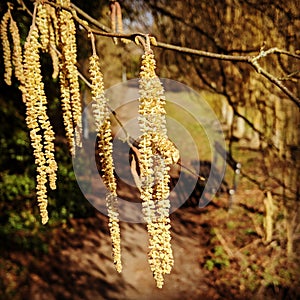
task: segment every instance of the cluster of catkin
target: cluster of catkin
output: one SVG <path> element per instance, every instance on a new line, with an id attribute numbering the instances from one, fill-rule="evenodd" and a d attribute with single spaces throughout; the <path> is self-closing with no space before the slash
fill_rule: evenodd
<path id="1" fill-rule="evenodd" d="M 55 190 L 56 186 L 56 176 L 57 166 L 54 155 L 54 133 L 47 114 L 47 101 L 44 90 L 44 85 L 42 79 L 39 51 L 40 45 L 38 40 L 39 36 L 37 27 L 33 26 L 24 46 L 24 91 L 23 98 L 26 105 L 26 122 L 30 132 L 31 144 L 34 150 L 35 162 L 37 166 L 37 199 L 40 210 L 43 225 L 48 221 L 47 204 L 47 192 L 46 185 L 48 176 L 50 188 Z"/>
<path id="2" fill-rule="evenodd" d="M 8 10 L 4 15 L 1 22 L 1 28 L 0 26 L 4 61 L 4 79 L 7 85 L 11 85 L 12 83 L 13 67 L 14 69 L 14 74 L 19 81 L 23 83 L 24 81 L 24 77 L 22 59 L 22 50 L 20 42 L 20 37 L 18 28 L 16 23 L 13 19 L 11 12 L 11 6 Z M 10 44 L 9 33 L 11 34 L 11 38 L 13 42 L 13 45 Z"/>
<path id="3" fill-rule="evenodd" d="M 1 26 L 1 35 L 4 52 L 5 80 L 8 85 L 11 85 L 11 80 L 13 73 L 20 83 L 20 89 L 22 92 L 23 100 L 26 106 L 26 122 L 30 132 L 30 138 L 37 167 L 37 180 L 36 191 L 38 204 L 43 225 L 48 221 L 47 200 L 47 190 L 46 185 L 48 182 L 51 189 L 56 189 L 56 176 L 57 166 L 54 155 L 54 133 L 47 114 L 47 101 L 42 80 L 39 50 L 41 46 L 39 40 L 39 30 L 34 24 L 32 25 L 24 46 L 24 56 L 21 46 L 19 31 L 16 22 L 13 20 L 10 7 L 2 19 Z M 11 35 L 13 43 L 10 45 L 9 41 L 8 28 Z M 37 21 L 41 16 L 37 16 Z M 40 7 L 37 7 L 38 12 Z"/>
<path id="4" fill-rule="evenodd" d="M 41 68 L 41 53 L 46 52 L 51 56 L 53 64 L 53 78 L 59 78 L 64 125 L 71 154 L 75 155 L 76 146 L 81 146 L 82 127 L 81 122 L 81 103 L 77 69 L 76 30 L 72 14 L 68 9 L 55 9 L 42 1 L 35 3 L 32 24 L 25 43 L 22 50 L 17 23 L 12 19 L 11 6 L 4 15 L 1 24 L 1 36 L 4 54 L 5 82 L 11 86 L 13 74 L 19 82 L 19 87 L 22 92 L 24 102 L 26 106 L 26 122 L 30 132 L 30 137 L 37 168 L 37 199 L 43 225 L 48 221 L 47 200 L 47 183 L 51 189 L 56 189 L 56 179 L 57 165 L 54 154 L 55 150 L 54 142 L 55 136 L 47 112 L 48 101 L 45 94 Z M 170 273 L 174 263 L 171 245 L 170 223 L 169 178 L 170 165 L 179 161 L 179 153 L 174 145 L 168 138 L 166 126 L 166 118 L 164 90 L 160 81 L 155 72 L 156 62 L 152 51 L 148 45 L 142 58 L 139 86 L 140 91 L 139 106 L 139 124 L 141 132 L 139 147 L 140 154 L 138 160 L 140 172 L 140 186 L 143 216 L 146 223 L 149 236 L 149 248 L 148 259 L 157 287 L 162 288 L 164 281 L 164 275 Z M 112 154 L 113 150 L 110 114 L 106 97 L 104 92 L 103 77 L 100 68 L 99 58 L 95 48 L 94 37 L 91 35 L 93 53 L 89 60 L 89 67 L 94 116 L 97 133 L 98 158 L 102 169 L 101 175 L 104 183 L 107 188 L 106 203 L 109 219 L 109 227 L 112 243 L 112 251 L 114 263 L 118 272 L 122 271 L 121 256 L 121 245 L 117 189 L 117 185 Z M 70 0 L 56 0 L 57 4 L 63 7 L 70 7 Z M 116 4 L 112 7 L 115 14 L 116 5 L 120 13 L 120 7 Z"/>
<path id="5" fill-rule="evenodd" d="M 139 160 L 141 187 L 142 209 L 149 236 L 149 249 L 148 258 L 149 264 L 158 288 L 162 288 L 164 281 L 164 275 L 170 273 L 174 263 L 171 246 L 170 221 L 169 216 L 170 212 L 169 189 L 169 175 L 170 165 L 179 160 L 179 153 L 172 142 L 168 140 L 166 125 L 166 118 L 164 90 L 160 81 L 155 72 L 156 64 L 154 56 L 150 49 L 145 51 L 145 53 L 142 58 L 142 62 L 139 85 L 140 92 L 139 105 L 139 121 L 140 129 L 142 134 L 139 145 L 140 156 Z"/>
<path id="6" fill-rule="evenodd" d="M 55 9 L 49 5 L 39 2 L 34 5 L 33 21 L 22 50 L 18 27 L 12 16 L 12 6 L 10 5 L 1 22 L 1 35 L 4 57 L 4 79 L 7 84 L 11 86 L 13 74 L 19 82 L 19 86 L 26 109 L 26 121 L 30 134 L 30 138 L 37 169 L 36 188 L 37 200 L 43 225 L 48 221 L 47 201 L 47 183 L 51 189 L 56 189 L 56 181 L 57 165 L 54 154 L 55 150 L 54 140 L 55 136 L 47 112 L 48 103 L 45 92 L 41 69 L 41 52 L 47 52 L 51 56 L 53 65 L 53 78 L 60 77 L 61 97 L 61 104 L 63 112 L 65 127 L 71 153 L 75 155 L 75 141 L 80 146 L 81 136 L 81 105 L 77 70 L 76 65 L 76 51 L 75 26 L 71 14 L 62 9 L 56 13 Z M 61 1 L 57 0 L 62 5 L 67 6 L 71 3 L 66 0 Z"/>

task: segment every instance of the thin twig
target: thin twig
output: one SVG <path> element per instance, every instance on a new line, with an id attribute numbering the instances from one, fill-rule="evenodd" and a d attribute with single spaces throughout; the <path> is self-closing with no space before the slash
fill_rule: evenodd
<path id="1" fill-rule="evenodd" d="M 229 257 L 230 258 L 234 257 L 233 251 L 230 248 L 227 244 L 225 240 L 217 228 L 214 228 L 214 232 L 216 236 L 220 242 L 223 248 Z"/>
<path id="2" fill-rule="evenodd" d="M 193 171 L 184 165 L 180 162 L 178 160 L 177 164 L 187 171 L 191 174 L 196 177 L 202 181 L 207 181 L 205 180 L 207 179 Z"/>
<path id="3" fill-rule="evenodd" d="M 78 7 L 75 4 L 71 3 L 71 8 L 73 8 L 77 13 L 83 17 L 92 24 L 102 30 L 106 32 L 110 32 L 111 30 L 110 28 L 102 24 L 93 18 L 88 14 L 86 13 Z"/>
<path id="4" fill-rule="evenodd" d="M 295 96 L 287 87 L 283 85 L 281 81 L 277 78 L 275 77 L 260 66 L 258 62 L 258 57 L 259 56 L 255 57 L 249 62 L 250 66 L 251 64 L 257 72 L 258 73 L 262 75 L 277 86 L 300 108 L 300 99 Z"/>
<path id="5" fill-rule="evenodd" d="M 38 4 L 36 1 L 34 4 L 34 10 L 32 16 L 32 23 L 29 30 L 28 37 L 30 37 L 30 34 L 31 36 L 33 30 L 35 29 L 36 25 L 36 20 L 37 10 Z"/>
<path id="6" fill-rule="evenodd" d="M 93 33 L 90 33 L 90 36 L 92 48 L 92 53 L 93 55 L 97 55 L 96 50 L 95 40 L 94 35 Z"/>
<path id="7" fill-rule="evenodd" d="M 224 60 L 240 62 L 248 62 L 251 58 L 251 56 L 244 56 L 230 55 L 214 53 L 195 49 L 191 48 L 183 47 L 165 43 L 161 42 L 157 42 L 157 47 L 165 49 L 172 50 L 182 53 L 189 54 L 191 54 L 207 58 L 217 59 L 220 60 Z"/>
<path id="8" fill-rule="evenodd" d="M 26 11 L 28 15 L 29 14 L 32 18 L 33 15 L 26 5 L 25 4 L 23 0 L 17 0 L 18 4 L 20 4 L 21 7 L 19 8 L 18 9 Z"/>

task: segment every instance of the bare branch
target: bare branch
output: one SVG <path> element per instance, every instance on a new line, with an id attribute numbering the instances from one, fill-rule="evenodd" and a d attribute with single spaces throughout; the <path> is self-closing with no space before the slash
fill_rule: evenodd
<path id="1" fill-rule="evenodd" d="M 300 99 L 293 94 L 286 86 L 282 84 L 280 78 L 277 78 L 265 70 L 258 62 L 261 59 L 272 54 L 280 54 L 292 57 L 296 59 L 300 59 L 300 55 L 274 47 L 267 50 L 261 49 L 260 53 L 255 56 L 251 56 L 229 55 L 210 52 L 170 44 L 161 42 L 155 42 L 153 46 L 182 53 L 194 55 L 207 58 L 237 62 L 243 62 L 249 64 L 260 74 L 274 84 L 295 103 L 300 108 Z M 111 32 L 111 29 L 97 21 L 75 5 L 71 3 L 71 7 L 66 7 L 46 0 L 43 2 L 58 8 L 67 10 L 72 13 L 75 20 L 89 32 L 91 32 L 97 35 L 125 39 L 136 42 L 138 37 L 146 38 L 148 34 L 136 32 L 128 34 Z M 80 14 L 84 18 L 100 30 L 94 29 L 85 21 L 79 18 L 76 13 Z"/>
<path id="2" fill-rule="evenodd" d="M 281 89 L 300 109 L 300 99 L 295 96 L 286 86 L 284 86 L 280 80 L 272 75 L 259 65 L 257 57 L 254 57 L 251 62 L 248 63 L 253 66 L 258 73 L 262 75 L 266 78 L 271 82 Z"/>
<path id="3" fill-rule="evenodd" d="M 262 59 L 269 55 L 274 54 L 280 54 L 289 56 L 300 60 L 300 55 L 284 50 L 274 47 L 264 51 L 262 48 L 258 55 L 254 56 L 247 56 L 229 55 L 209 52 L 191 48 L 183 47 L 161 42 L 157 42 L 154 46 L 165 49 L 176 51 L 182 53 L 196 55 L 202 57 L 213 59 L 224 60 L 238 62 L 244 62 L 249 64 L 260 74 L 266 78 L 274 84 L 280 89 L 300 108 L 300 99 L 295 96 L 285 85 L 283 85 L 280 79 L 275 77 L 259 65 L 258 60 Z M 137 36 L 145 37 L 147 34 L 140 33 L 124 34 L 116 33 L 112 33 L 111 30 L 79 9 L 79 8 L 72 4 L 72 7 L 79 13 L 88 20 L 94 25 L 99 28 L 106 31 L 106 32 L 91 30 L 94 33 L 99 35 L 106 36 L 128 39 L 134 41 Z"/>
<path id="4" fill-rule="evenodd" d="M 92 24 L 98 28 L 106 32 L 111 32 L 111 29 L 108 27 L 102 24 L 93 18 L 88 14 L 86 13 L 78 7 L 75 4 L 71 3 L 71 8 L 73 8 L 77 13 L 83 17 Z"/>

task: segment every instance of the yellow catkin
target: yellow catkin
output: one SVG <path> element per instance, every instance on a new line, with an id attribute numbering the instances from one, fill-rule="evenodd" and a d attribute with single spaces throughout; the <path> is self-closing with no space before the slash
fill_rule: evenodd
<path id="1" fill-rule="evenodd" d="M 52 78 L 55 79 L 58 77 L 59 73 L 59 60 L 58 53 L 56 50 L 56 42 L 55 31 L 52 25 L 50 25 L 49 28 L 49 37 L 50 41 L 49 42 L 49 46 L 48 50 L 52 60 L 52 64 L 53 68 Z M 49 24 L 51 24 L 50 21 Z"/>
<path id="2" fill-rule="evenodd" d="M 59 45 L 59 31 L 58 18 L 56 13 L 55 8 L 49 5 L 46 5 L 46 8 L 48 16 L 48 22 L 52 28 L 54 32 L 55 40 L 54 44 L 57 45 Z"/>
<path id="3" fill-rule="evenodd" d="M 4 66 L 4 78 L 5 82 L 7 85 L 11 85 L 12 70 L 11 51 L 8 35 L 8 25 L 10 17 L 10 10 L 8 10 L 4 15 L 1 22 L 1 28 L 0 26 L 1 33 L 1 37 L 3 50 Z"/>
<path id="4" fill-rule="evenodd" d="M 45 53 L 48 49 L 49 43 L 49 27 L 47 10 L 45 5 L 41 3 L 39 5 L 38 3 L 37 9 L 36 24 L 38 28 L 39 32 L 40 44 L 41 44 L 41 48 Z"/>
<path id="5" fill-rule="evenodd" d="M 60 68 L 60 85 L 62 97 L 62 105 L 64 122 L 66 129 L 66 135 L 68 139 L 72 155 L 75 155 L 75 144 L 81 146 L 82 129 L 81 110 L 81 102 L 77 66 L 76 68 L 77 58 L 76 33 L 76 29 L 72 15 L 69 11 L 63 9 L 58 12 L 59 36 L 59 41 L 62 54 Z M 58 4 L 65 6 L 70 6 L 70 0 L 57 0 Z"/>
<path id="6" fill-rule="evenodd" d="M 158 133 L 157 133 L 156 137 L 155 142 L 157 146 L 156 149 L 159 155 L 164 158 L 166 164 L 169 165 L 174 164 L 178 162 L 180 158 L 180 154 L 179 151 L 173 143 L 165 136 Z"/>
<path id="7" fill-rule="evenodd" d="M 111 125 L 109 117 L 109 111 L 107 105 L 107 99 L 104 94 L 103 76 L 100 69 L 99 57 L 94 53 L 90 58 L 89 69 L 91 80 L 91 88 L 93 104 L 93 111 L 98 138 L 98 145 L 99 157 L 102 170 L 102 178 L 104 183 L 108 190 L 106 197 L 106 203 L 109 219 L 109 228 L 112 242 L 113 256 L 115 266 L 118 272 L 122 272 L 121 253 L 121 243 L 120 234 L 119 217 L 117 197 L 117 188 L 116 179 L 114 175 L 114 167 L 112 153 L 113 148 L 112 143 Z"/>
<path id="8" fill-rule="evenodd" d="M 72 109 L 70 101 L 71 93 L 70 95 L 70 90 L 66 76 L 67 76 L 63 67 L 60 65 L 59 79 L 60 81 L 60 90 L 61 104 L 63 115 L 63 120 L 65 128 L 65 132 L 67 140 L 69 145 L 69 149 L 72 156 L 75 156 L 74 130 L 74 125 L 72 115 Z"/>
<path id="9" fill-rule="evenodd" d="M 37 166 L 37 184 L 36 188 L 37 192 L 37 199 L 43 224 L 47 223 L 48 219 L 47 204 L 47 190 L 46 185 L 48 181 L 51 189 L 56 189 L 56 176 L 57 166 L 54 155 L 54 134 L 47 113 L 47 100 L 44 91 L 44 85 L 42 80 L 39 50 L 41 46 L 38 40 L 39 36 L 37 28 L 34 24 L 31 28 L 24 47 L 24 75 L 25 77 L 23 98 L 26 105 L 26 122 L 30 132 L 31 144 L 33 148 L 33 152 L 35 159 L 35 163 Z"/>
<path id="10" fill-rule="evenodd" d="M 59 73 L 59 61 L 58 52 L 56 48 L 58 40 L 57 41 L 58 29 L 58 24 L 57 17 L 55 13 L 55 9 L 49 5 L 45 4 L 39 4 L 37 12 L 37 16 L 36 21 L 40 34 L 40 39 L 41 47 L 44 52 L 48 52 L 51 56 L 53 69 L 52 78 L 57 78 Z"/>
<path id="11" fill-rule="evenodd" d="M 16 77 L 20 82 L 21 83 L 20 88 L 22 87 L 25 79 L 24 76 L 22 60 L 23 54 L 22 55 L 21 41 L 18 27 L 16 23 L 11 16 L 10 23 L 10 30 L 12 38 L 13 44 L 13 51 L 12 60 L 14 68 L 15 75 Z"/>
<path id="12" fill-rule="evenodd" d="M 167 134 L 165 113 L 166 115 L 164 91 L 161 83 L 155 72 L 156 65 L 152 51 L 147 50 L 142 58 L 142 63 L 140 75 L 139 121 L 142 137 L 139 146 L 140 153 L 141 195 L 144 218 L 147 223 L 147 228 L 149 236 L 149 249 L 148 258 L 149 264 L 158 288 L 162 288 L 164 281 L 164 275 L 170 273 L 174 263 L 171 242 L 169 211 L 170 207 L 169 194 L 169 165 L 179 160 L 179 153 L 173 143 L 169 141 Z"/>

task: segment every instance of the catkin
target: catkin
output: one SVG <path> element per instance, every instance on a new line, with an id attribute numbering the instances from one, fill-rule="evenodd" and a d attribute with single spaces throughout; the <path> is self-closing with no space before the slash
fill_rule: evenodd
<path id="1" fill-rule="evenodd" d="M 77 59 L 76 32 L 76 28 L 71 13 L 63 9 L 58 12 L 59 38 L 59 42 L 62 53 L 60 67 L 60 80 L 61 98 L 64 122 L 66 131 L 66 135 L 68 139 L 71 154 L 75 156 L 75 145 L 81 146 L 82 127 L 81 112 L 81 104 L 79 84 L 78 77 L 78 73 L 76 65 Z M 62 0 L 57 3 L 66 6 L 70 6 L 70 0 Z"/>
<path id="2" fill-rule="evenodd" d="M 59 62 L 58 51 L 56 50 L 58 31 L 57 18 L 55 13 L 55 9 L 49 5 L 40 3 L 37 8 L 36 24 L 38 28 L 41 47 L 42 51 L 50 54 L 52 60 L 52 64 L 53 68 L 52 78 L 57 78 L 59 73 Z"/>
<path id="3" fill-rule="evenodd" d="M 37 199 L 43 224 L 47 223 L 48 219 L 47 204 L 47 190 L 46 185 L 48 181 L 51 189 L 56 189 L 56 176 L 57 166 L 54 155 L 54 133 L 47 114 L 47 101 L 44 90 L 44 85 L 42 80 L 39 50 L 41 46 L 38 40 L 39 36 L 38 31 L 36 26 L 32 25 L 32 26 L 24 46 L 24 78 L 25 76 L 23 98 L 26 105 L 26 122 L 30 132 L 31 144 L 33 148 L 33 152 L 35 159 L 35 163 L 37 166 L 37 184 L 36 188 L 37 192 Z"/>
<path id="4" fill-rule="evenodd" d="M 12 62 L 14 67 L 14 72 L 16 77 L 20 82 L 21 83 L 20 88 L 22 91 L 23 84 L 25 79 L 24 77 L 22 57 L 23 57 L 21 45 L 21 41 L 20 37 L 19 30 L 16 23 L 11 16 L 10 23 L 10 31 L 12 36 L 13 48 Z"/>
<path id="5" fill-rule="evenodd" d="M 55 8 L 49 5 L 46 5 L 47 15 L 48 20 L 49 40 L 48 51 L 50 55 L 51 56 L 53 69 L 52 78 L 55 79 L 58 77 L 59 73 L 59 58 L 57 49 L 56 49 L 59 43 L 59 34 L 58 21 L 57 16 L 55 12 Z"/>
<path id="6" fill-rule="evenodd" d="M 169 175 L 170 165 L 179 160 L 179 153 L 173 143 L 169 141 L 167 134 L 164 90 L 160 81 L 155 72 L 156 65 L 154 56 L 151 50 L 147 50 L 142 58 L 142 63 L 140 75 L 139 122 L 140 128 L 142 135 L 139 145 L 140 153 L 139 164 L 140 162 L 141 186 L 141 195 L 144 218 L 147 224 L 147 228 L 149 236 L 149 249 L 148 258 L 149 264 L 158 288 L 162 288 L 164 281 L 164 275 L 170 273 L 174 263 L 171 242 L 169 211 L 170 207 L 169 194 Z"/>
<path id="7" fill-rule="evenodd" d="M 10 10 L 8 10 L 4 15 L 1 22 L 1 37 L 3 50 L 4 66 L 4 78 L 5 82 L 7 85 L 11 85 L 12 70 L 11 51 L 8 35 L 8 24 L 10 17 Z"/>
<path id="8" fill-rule="evenodd" d="M 57 45 L 59 45 L 59 23 L 55 8 L 49 5 L 46 5 L 46 8 L 48 16 L 48 22 L 52 28 L 54 32 L 55 40 L 54 44 Z"/>
<path id="9" fill-rule="evenodd" d="M 122 272 L 121 255 L 121 243 L 120 234 L 119 217 L 117 197 L 117 188 L 116 179 L 114 175 L 114 167 L 112 155 L 113 148 L 112 143 L 111 125 L 109 117 L 109 111 L 107 105 L 107 99 L 104 94 L 103 76 L 100 69 L 99 57 L 94 53 L 90 58 L 89 69 L 91 80 L 91 89 L 93 104 L 93 112 L 95 120 L 95 124 L 97 129 L 98 143 L 97 145 L 99 153 L 99 157 L 102 170 L 102 178 L 104 183 L 108 190 L 106 197 L 106 203 L 109 219 L 109 228 L 112 242 L 113 258 L 115 266 L 118 272 Z"/>
<path id="10" fill-rule="evenodd" d="M 55 31 L 53 27 L 53 26 L 50 25 L 49 28 L 49 46 L 48 50 L 52 60 L 52 64 L 53 68 L 52 78 L 55 79 L 58 77 L 59 73 L 59 59 L 58 54 L 56 50 L 56 42 Z"/>
<path id="11" fill-rule="evenodd" d="M 47 51 L 49 44 L 49 27 L 47 10 L 44 4 L 40 3 L 39 5 L 38 3 L 37 9 L 36 24 L 38 28 L 39 32 L 39 36 L 41 47 L 41 49 L 45 52 Z"/>

